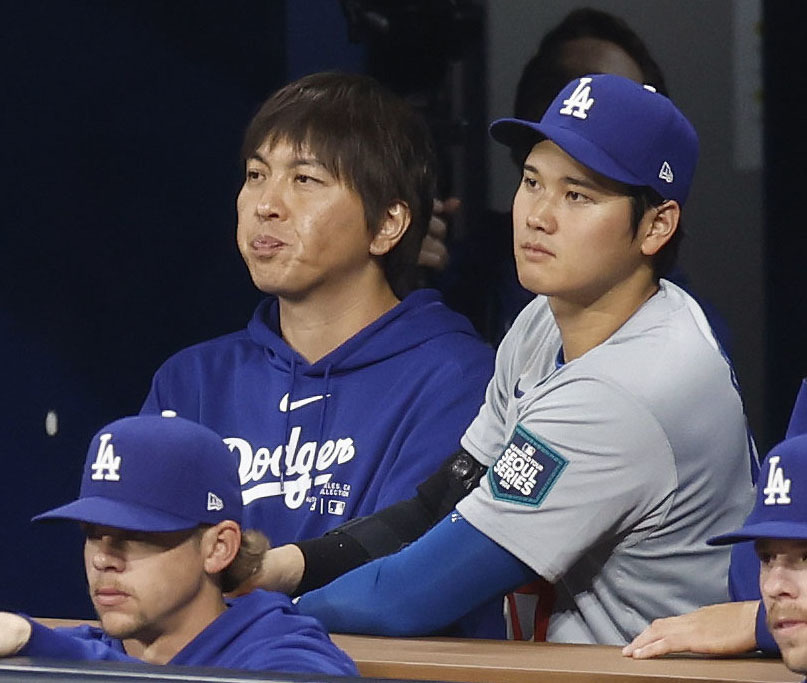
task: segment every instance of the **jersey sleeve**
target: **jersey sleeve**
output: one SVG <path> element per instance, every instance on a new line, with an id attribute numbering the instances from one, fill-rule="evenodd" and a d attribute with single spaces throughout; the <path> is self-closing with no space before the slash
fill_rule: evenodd
<path id="1" fill-rule="evenodd" d="M 596 377 L 574 377 L 519 409 L 518 423 L 499 452 L 491 455 L 495 461 L 480 486 L 457 506 L 468 521 L 550 581 L 556 581 L 586 552 L 599 548 L 606 558 L 616 544 L 633 544 L 652 533 L 663 520 L 670 506 L 677 482 L 674 458 L 664 432 L 656 419 L 637 399 L 618 385 Z"/>

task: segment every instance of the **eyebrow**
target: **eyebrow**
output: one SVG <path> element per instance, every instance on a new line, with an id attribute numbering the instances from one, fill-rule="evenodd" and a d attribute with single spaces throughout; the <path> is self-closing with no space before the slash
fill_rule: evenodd
<path id="1" fill-rule="evenodd" d="M 288 166 L 288 168 L 296 168 L 300 166 L 315 166 L 327 171 L 326 165 L 314 157 L 295 157 Z M 267 160 L 262 157 L 260 153 L 256 151 L 249 156 L 247 160 L 255 160 L 269 167 Z"/>
<path id="2" fill-rule="evenodd" d="M 564 176 L 561 180 L 567 184 L 577 186 L 595 191 L 606 193 L 613 192 L 596 181 L 585 178 L 573 176 Z M 523 170 L 541 175 L 540 170 L 536 167 L 530 164 L 523 164 Z"/>

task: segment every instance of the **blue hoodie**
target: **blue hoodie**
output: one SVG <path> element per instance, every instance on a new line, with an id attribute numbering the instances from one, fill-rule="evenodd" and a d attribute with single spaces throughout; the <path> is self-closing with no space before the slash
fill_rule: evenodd
<path id="1" fill-rule="evenodd" d="M 459 448 L 459 438 L 479 410 L 493 367 L 493 351 L 481 341 L 466 318 L 445 307 L 437 291 L 420 289 L 313 365 L 288 346 L 280 335 L 278 301 L 272 296 L 260 303 L 247 329 L 193 346 L 174 355 L 158 370 L 141 413 L 156 413 L 169 408 L 220 433 L 238 460 L 244 505 L 243 527 L 262 530 L 275 545 L 318 536 L 351 518 L 363 516 L 415 494 L 417 484 L 435 472 L 444 459 Z"/>
<path id="2" fill-rule="evenodd" d="M 300 614 L 286 595 L 258 590 L 228 602 L 228 608 L 170 660 L 169 664 L 203 667 L 220 667 L 246 670 L 357 675 L 357 671 L 351 659 L 333 643 L 317 620 Z M 28 643 L 19 651 L 18 656 L 54 658 L 69 661 L 110 661 L 143 662 L 126 654 L 121 641 L 110 637 L 100 628 L 88 625 L 51 629 L 32 620 L 32 633 Z"/>

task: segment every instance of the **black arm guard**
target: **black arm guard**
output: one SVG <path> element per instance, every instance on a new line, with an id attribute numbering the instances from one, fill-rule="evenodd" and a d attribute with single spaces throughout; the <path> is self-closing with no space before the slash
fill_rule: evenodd
<path id="1" fill-rule="evenodd" d="M 318 538 L 297 542 L 305 558 L 305 570 L 300 584 L 293 595 L 299 595 L 327 584 L 348 571 L 369 561 L 395 552 L 418 538 L 453 509 L 457 503 L 476 486 L 487 469 L 464 450 L 459 450 L 447 459 L 436 473 L 420 484 L 415 497 L 392 505 L 366 517 L 353 519 Z"/>

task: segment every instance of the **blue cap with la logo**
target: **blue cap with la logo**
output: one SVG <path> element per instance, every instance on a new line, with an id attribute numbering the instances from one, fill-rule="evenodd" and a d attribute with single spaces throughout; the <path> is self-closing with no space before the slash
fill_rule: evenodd
<path id="1" fill-rule="evenodd" d="M 644 86 L 624 77 L 608 74 L 593 74 L 572 80 L 552 102 L 539 122 L 510 118 L 499 119 L 491 124 L 490 133 L 494 139 L 512 147 L 528 149 L 543 139 L 549 139 L 580 163 L 603 176 L 628 185 L 652 187 L 663 199 L 673 199 L 683 206 L 689 193 L 698 157 L 698 138 L 693 126 L 671 101 L 650 86 Z"/>
<path id="2" fill-rule="evenodd" d="M 235 458 L 220 436 L 208 428 L 180 417 L 145 415 L 120 419 L 102 428 L 92 439 L 85 462 L 79 498 L 72 502 L 36 516 L 33 520 L 66 519 L 136 531 L 176 531 L 193 528 L 201 524 L 215 524 L 226 519 L 241 523 L 242 509 L 240 485 Z"/>

